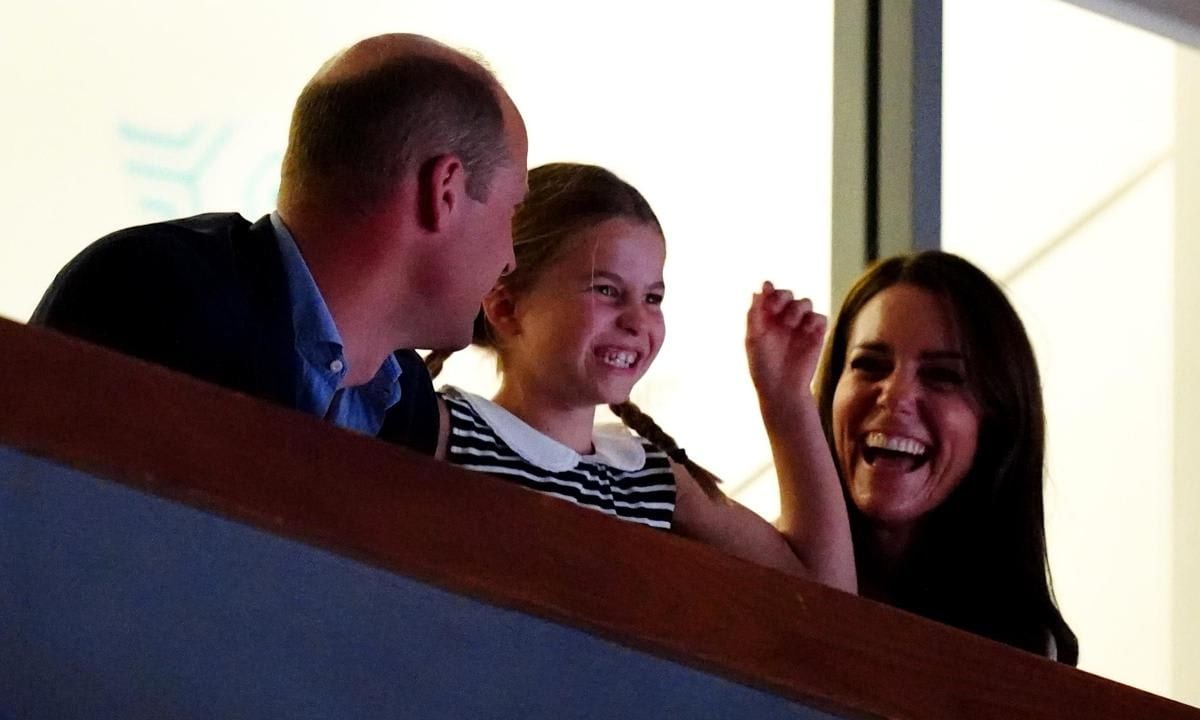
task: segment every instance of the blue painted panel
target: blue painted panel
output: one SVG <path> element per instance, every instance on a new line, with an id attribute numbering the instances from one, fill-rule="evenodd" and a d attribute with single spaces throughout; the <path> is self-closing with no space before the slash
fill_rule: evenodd
<path id="1" fill-rule="evenodd" d="M 831 718 L 769 694 L 592 637 L 586 633 L 454 594 L 179 504 L 157 498 L 5 448 L 0 448 L 0 718 L 42 719 L 112 718 L 641 718 L 686 717 Z"/>

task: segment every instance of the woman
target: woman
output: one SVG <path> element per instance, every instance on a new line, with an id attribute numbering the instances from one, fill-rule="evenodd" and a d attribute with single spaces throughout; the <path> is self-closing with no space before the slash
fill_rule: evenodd
<path id="1" fill-rule="evenodd" d="M 1072 665 L 1077 661 L 1078 642 L 1057 608 L 1048 575 L 1043 506 L 1044 419 L 1038 371 L 1032 349 L 1020 319 L 998 286 L 969 262 L 945 252 L 927 252 L 888 259 L 869 269 L 850 290 L 831 334 L 817 377 L 817 398 L 823 426 L 841 476 L 850 516 L 860 593 L 913 612 Z"/>

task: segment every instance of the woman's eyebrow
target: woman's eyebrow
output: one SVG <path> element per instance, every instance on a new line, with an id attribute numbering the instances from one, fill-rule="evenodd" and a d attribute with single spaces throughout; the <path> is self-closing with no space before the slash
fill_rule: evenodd
<path id="1" fill-rule="evenodd" d="M 954 361 L 964 361 L 964 356 L 959 350 L 927 350 L 920 353 L 921 360 Z M 885 354 L 889 353 L 891 349 L 887 343 L 876 341 L 867 341 L 855 345 L 851 350 Z"/>
<path id="2" fill-rule="evenodd" d="M 922 359 L 931 360 L 949 360 L 960 361 L 964 360 L 962 352 L 955 350 L 933 350 L 929 351 L 924 351 L 920 354 Z"/>
<path id="3" fill-rule="evenodd" d="M 851 349 L 856 350 L 880 353 L 885 353 L 889 352 L 890 348 L 886 343 L 875 341 L 868 341 L 856 345 Z"/>

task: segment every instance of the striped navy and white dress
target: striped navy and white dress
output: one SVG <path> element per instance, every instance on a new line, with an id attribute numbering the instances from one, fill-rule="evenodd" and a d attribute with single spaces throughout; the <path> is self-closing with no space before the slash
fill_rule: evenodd
<path id="1" fill-rule="evenodd" d="M 676 485 L 667 455 L 653 444 L 634 436 L 624 426 L 596 427 L 593 437 L 594 453 L 584 456 L 546 436 L 491 401 L 447 385 L 441 391 L 449 412 L 449 434 L 446 459 L 453 464 L 494 475 L 538 491 L 633 522 L 664 529 L 671 528 L 676 498 Z"/>

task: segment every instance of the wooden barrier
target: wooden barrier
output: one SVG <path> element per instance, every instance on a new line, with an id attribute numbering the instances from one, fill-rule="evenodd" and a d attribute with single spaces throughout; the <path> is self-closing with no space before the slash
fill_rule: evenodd
<path id="1" fill-rule="evenodd" d="M 949 718 L 1200 718 L 1200 711 L 850 595 L 761 568 L 682 538 L 630 524 L 433 460 L 40 328 L 0 320 L 0 676 L 0 718 L 106 715 L 196 717 L 278 714 L 315 717 L 476 716 L 703 716 Z"/>

